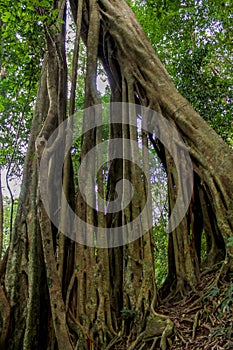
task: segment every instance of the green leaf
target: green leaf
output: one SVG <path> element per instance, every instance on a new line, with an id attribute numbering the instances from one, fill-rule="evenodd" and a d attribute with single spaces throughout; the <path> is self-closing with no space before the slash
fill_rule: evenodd
<path id="1" fill-rule="evenodd" d="M 227 247 L 229 247 L 233 246 L 233 236 L 229 237 L 228 240 Z"/>
<path id="2" fill-rule="evenodd" d="M 64 20 L 63 20 L 59 18 L 57 18 L 56 21 L 58 23 L 64 24 Z"/>
<path id="3" fill-rule="evenodd" d="M 233 300 L 233 284 L 231 284 L 228 289 L 226 295 Z"/>
<path id="4" fill-rule="evenodd" d="M 204 299 L 208 298 L 209 297 L 213 297 L 217 296 L 219 292 L 219 288 L 215 286 L 213 286 L 210 288 L 210 292 L 205 295 Z"/>
<path id="5" fill-rule="evenodd" d="M 1 17 L 2 17 L 2 21 L 4 22 L 8 22 L 8 21 L 11 17 L 11 13 L 9 12 L 4 13 Z"/>

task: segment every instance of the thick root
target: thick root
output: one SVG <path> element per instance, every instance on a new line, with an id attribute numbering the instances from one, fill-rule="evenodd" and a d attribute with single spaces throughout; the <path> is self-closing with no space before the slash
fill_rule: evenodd
<path id="1" fill-rule="evenodd" d="M 148 349 L 148 343 L 152 343 L 150 350 L 153 350 L 160 338 L 160 344 L 159 346 L 161 350 L 167 350 L 167 345 L 169 337 L 173 334 L 174 325 L 172 321 L 168 317 L 154 313 L 149 316 L 147 321 L 146 328 L 137 338 L 129 348 L 129 350 L 142 349 Z"/>

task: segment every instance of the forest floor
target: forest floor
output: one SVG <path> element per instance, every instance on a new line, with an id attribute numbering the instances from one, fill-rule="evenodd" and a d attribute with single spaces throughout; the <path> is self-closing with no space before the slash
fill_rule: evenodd
<path id="1" fill-rule="evenodd" d="M 172 336 L 167 339 L 167 345 L 166 350 L 225 350 L 233 350 L 233 276 L 229 276 L 224 278 L 219 278 L 219 270 L 202 272 L 199 284 L 183 298 L 178 296 L 169 298 L 166 302 L 162 302 L 160 306 L 156 309 L 156 313 L 167 316 L 174 323 L 174 330 Z M 152 345 L 148 342 L 148 347 L 142 344 L 138 344 L 134 350 L 142 349 L 145 350 L 157 350 L 161 349 L 159 339 Z M 129 347 L 123 339 L 118 344 L 110 348 L 116 350 L 127 350 Z"/>
<path id="2" fill-rule="evenodd" d="M 233 278 L 229 276 L 223 279 L 219 279 L 216 271 L 210 272 L 203 272 L 201 276 L 200 283 L 197 285 L 196 290 L 192 290 L 184 299 L 175 301 L 171 299 L 166 303 L 160 306 L 157 312 L 168 316 L 174 322 L 174 334 L 171 339 L 171 343 L 168 349 L 177 350 L 181 350 L 185 349 L 192 350 L 210 350 L 233 349 Z"/>

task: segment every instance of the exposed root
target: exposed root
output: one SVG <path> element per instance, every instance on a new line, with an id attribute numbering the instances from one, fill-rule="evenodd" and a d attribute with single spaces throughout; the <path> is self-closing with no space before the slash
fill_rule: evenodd
<path id="1" fill-rule="evenodd" d="M 153 350 L 158 345 L 160 349 L 165 350 L 168 348 L 167 345 L 169 342 L 169 338 L 172 335 L 174 326 L 173 322 L 166 316 L 158 314 L 154 312 L 148 318 L 145 330 L 139 334 L 135 341 L 130 345 L 129 350 L 133 350 L 137 349 L 139 350 L 146 349 L 150 346 L 149 350 Z"/>
<path id="2" fill-rule="evenodd" d="M 174 331 L 175 337 L 172 338 L 172 344 L 169 349 L 174 349 L 184 350 L 182 349 L 197 350 L 228 349 L 233 348 L 232 336 L 233 332 L 233 320 L 232 316 L 233 312 L 232 297 L 232 293 L 230 293 L 232 286 L 232 282 L 229 278 L 224 280 L 220 279 L 217 288 L 214 283 L 215 279 L 215 270 L 207 274 L 203 272 L 202 281 L 197 288 L 202 291 L 201 295 L 193 291 L 183 300 L 178 304 L 174 305 L 172 300 L 160 306 L 158 312 L 162 313 L 168 316 L 174 324 Z"/>

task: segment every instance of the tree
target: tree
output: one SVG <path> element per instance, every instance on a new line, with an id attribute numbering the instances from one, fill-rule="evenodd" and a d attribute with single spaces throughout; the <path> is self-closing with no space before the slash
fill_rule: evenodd
<path id="1" fill-rule="evenodd" d="M 66 25 L 66 3 L 62 1 L 51 2 L 43 1 L 35 4 L 43 24 L 47 50 L 43 62 L 27 154 L 25 159 L 23 180 L 16 218 L 9 251 L 1 262 L 0 311 L 1 336 L 0 341 L 1 348 L 14 349 L 85 349 L 112 348 L 124 340 L 129 349 L 146 348 L 147 344 L 152 348 L 156 346 L 157 337 L 161 337 L 160 348 L 166 349 L 167 339 L 172 334 L 173 324 L 168 317 L 155 312 L 159 301 L 154 274 L 152 233 L 150 229 L 136 240 L 123 246 L 114 246 L 114 241 L 109 249 L 79 244 L 62 234 L 66 213 L 61 193 L 49 194 L 48 201 L 51 211 L 59 201 L 60 207 L 56 214 L 60 223 L 59 228 L 52 224 L 42 200 L 42 183 L 38 181 L 39 172 L 46 148 L 46 142 L 61 123 L 75 112 L 75 90 L 77 83 L 78 49 L 82 38 L 87 48 L 85 99 L 85 108 L 99 104 L 99 96 L 96 89 L 97 66 L 100 59 L 108 77 L 111 90 L 111 102 L 125 102 L 149 108 L 157 112 L 161 119 L 168 120 L 179 132 L 190 154 L 194 171 L 194 185 L 192 197 L 187 214 L 169 236 L 169 268 L 167 278 L 159 297 L 173 296 L 180 297 L 195 287 L 200 277 L 200 246 L 202 235 L 206 235 L 207 251 L 205 266 L 209 268 L 223 260 L 219 272 L 222 276 L 233 270 L 233 247 L 227 243 L 232 234 L 233 226 L 232 170 L 233 166 L 232 150 L 194 110 L 185 98 L 179 94 L 165 69 L 155 54 L 133 13 L 124 1 L 102 0 L 79 1 L 71 0 L 70 4 L 73 16 L 77 24 L 70 97 L 67 102 L 67 73 L 65 43 Z M 149 192 L 149 185 L 135 164 L 118 158 L 115 150 L 110 150 L 115 157 L 108 166 L 108 175 L 106 196 L 109 203 L 117 198 L 117 183 L 123 178 L 129 179 L 137 190 L 130 204 L 121 212 L 105 214 L 88 206 L 79 187 L 75 197 L 73 180 L 74 172 L 70 155 L 66 156 L 63 168 L 63 189 L 70 206 L 80 218 L 95 226 L 113 228 L 134 220 L 142 210 Z M 174 209 L 178 193 L 175 189 L 180 186 L 177 169 L 170 154 L 153 132 L 145 133 L 142 128 L 142 142 L 146 147 L 150 140 L 164 165 L 168 178 L 169 212 Z M 110 140 L 117 138 L 138 141 L 137 129 L 125 122 L 132 111 L 121 110 L 116 103 L 111 113 L 121 115 L 121 123 L 110 125 Z M 82 122 L 88 131 L 82 137 L 81 162 L 91 149 L 103 140 L 103 130 L 99 127 L 87 129 L 95 119 L 94 109 L 89 109 L 91 115 Z M 57 186 L 58 154 L 54 153 L 51 158 L 47 180 L 49 186 Z M 98 192 L 104 197 L 105 180 L 101 171 L 97 175 Z M 93 162 L 85 163 L 80 176 L 94 172 Z M 140 154 L 139 144 L 136 149 L 127 149 L 134 160 Z M 93 243 L 98 237 L 98 232 L 80 232 L 84 235 L 92 235 Z M 137 228 L 140 232 L 149 225 L 143 221 Z M 147 156 L 145 152 L 143 163 L 146 174 Z M 84 194 L 89 191 L 84 182 Z M 51 22 L 46 20 L 53 13 Z M 60 142 L 58 133 L 55 142 Z"/>
<path id="2" fill-rule="evenodd" d="M 232 30 L 230 23 L 229 2 L 219 4 L 212 1 L 206 1 L 200 2 L 191 0 L 183 2 L 177 1 L 162 1 L 155 2 L 145 1 L 142 5 L 141 1 L 132 1 L 133 9 L 147 36 L 161 61 L 163 62 L 179 92 L 189 101 L 194 108 L 214 129 L 227 143 L 232 143 L 232 112 L 231 108 L 232 92 L 231 85 L 232 87 L 231 63 L 232 59 L 232 46 L 231 42 Z"/>

